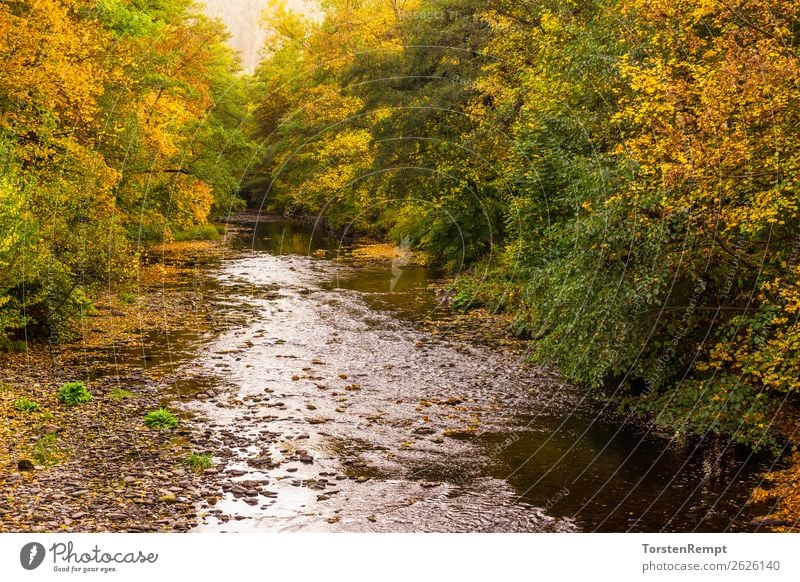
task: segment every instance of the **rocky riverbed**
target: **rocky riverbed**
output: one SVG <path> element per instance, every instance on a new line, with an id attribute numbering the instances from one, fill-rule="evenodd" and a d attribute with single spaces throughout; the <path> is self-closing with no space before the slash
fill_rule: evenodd
<path id="1" fill-rule="evenodd" d="M 75 332 L 78 339 L 60 344 L 31 343 L 25 353 L 0 354 L 0 415 L 5 421 L 0 429 L 0 523 L 0 531 L 186 531 L 196 523 L 198 509 L 205 497 L 213 494 L 213 475 L 198 474 L 182 461 L 192 452 L 208 449 L 203 433 L 191 429 L 191 418 L 183 411 L 175 407 L 180 423 L 176 431 L 147 429 L 142 420 L 146 413 L 164 406 L 173 407 L 176 397 L 174 388 L 179 376 L 171 366 L 151 366 L 184 356 L 172 349 L 171 339 L 186 336 L 198 337 L 215 326 L 204 299 L 205 268 L 221 259 L 225 247 L 217 243 L 187 243 L 152 247 L 142 267 L 139 286 L 123 293 L 97 297 L 95 309 Z M 84 381 L 93 397 L 90 402 L 70 408 L 57 400 L 58 386 L 71 381 Z M 16 410 L 15 403 L 23 398 L 36 402 L 41 410 L 28 412 Z"/>

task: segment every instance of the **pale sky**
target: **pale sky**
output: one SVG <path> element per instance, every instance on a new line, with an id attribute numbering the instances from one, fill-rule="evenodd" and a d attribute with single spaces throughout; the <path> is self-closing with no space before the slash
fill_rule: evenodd
<path id="1" fill-rule="evenodd" d="M 206 5 L 206 13 L 214 17 L 219 17 L 228 27 L 232 34 L 231 45 L 242 54 L 242 67 L 247 71 L 252 72 L 258 62 L 265 35 L 259 24 L 260 15 L 267 4 L 267 0 L 198 0 Z M 287 6 L 299 12 L 314 12 L 314 0 L 287 0 Z"/>

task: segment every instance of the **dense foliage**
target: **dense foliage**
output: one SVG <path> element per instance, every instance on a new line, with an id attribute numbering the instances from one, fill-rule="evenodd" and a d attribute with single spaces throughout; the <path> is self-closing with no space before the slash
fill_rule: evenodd
<path id="1" fill-rule="evenodd" d="M 800 162 L 797 37 L 800 1 L 786 0 L 324 0 L 321 18 L 302 17 L 275 0 L 264 17 L 269 33 L 266 59 L 256 74 L 260 95 L 254 111 L 264 160 L 248 186 L 253 203 L 285 211 L 322 213 L 335 223 L 377 232 L 413 244 L 430 259 L 460 273 L 454 303 L 461 307 L 482 304 L 515 313 L 517 331 L 536 338 L 536 359 L 557 364 L 569 379 L 583 383 L 681 433 L 722 433 L 757 447 L 773 443 L 772 422 L 782 402 L 800 391 L 800 234 L 797 167 Z"/>
<path id="2" fill-rule="evenodd" d="M 133 275 L 138 244 L 142 241 L 169 238 L 173 233 L 206 223 L 213 212 L 225 212 L 238 205 L 238 168 L 243 167 L 253 149 L 239 128 L 245 113 L 245 79 L 239 76 L 221 24 L 204 17 L 190 0 L 0 0 L 0 291 L 0 348 L 32 337 L 60 338 L 70 321 L 89 310 L 93 288 L 118 282 Z"/>

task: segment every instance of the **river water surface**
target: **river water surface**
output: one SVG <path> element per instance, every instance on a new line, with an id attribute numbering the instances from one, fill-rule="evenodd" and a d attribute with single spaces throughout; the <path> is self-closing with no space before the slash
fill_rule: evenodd
<path id="1" fill-rule="evenodd" d="M 224 392 L 189 404 L 197 422 L 224 452 L 218 465 L 225 493 L 208 511 L 198 531 L 529 531 L 745 531 L 755 511 L 744 503 L 766 462 L 726 443 L 678 443 L 607 412 L 582 389 L 564 383 L 554 371 L 525 364 L 525 343 L 465 336 L 455 315 L 440 304 L 429 286 L 439 275 L 422 267 L 399 264 L 363 264 L 343 258 L 351 250 L 337 241 L 312 235 L 312 228 L 280 219 L 261 222 L 236 243 L 241 252 L 204 274 L 211 281 L 209 296 L 224 326 L 183 346 L 181 366 L 199 379 L 226 387 Z"/>

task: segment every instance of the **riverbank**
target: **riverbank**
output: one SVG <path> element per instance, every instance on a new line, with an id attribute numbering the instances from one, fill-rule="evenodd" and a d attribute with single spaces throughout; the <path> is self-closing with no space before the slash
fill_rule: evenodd
<path id="1" fill-rule="evenodd" d="M 159 245 L 147 249 L 141 267 L 137 291 L 95 297 L 95 311 L 80 324 L 78 341 L 57 345 L 31 343 L 25 353 L 0 353 L 0 418 L 0 488 L 0 532 L 53 531 L 186 531 L 194 525 L 204 498 L 213 495 L 213 474 L 198 473 L 184 462 L 189 455 L 210 448 L 202 432 L 188 427 L 189 418 L 168 398 L 176 377 L 149 373 L 145 366 L 133 366 L 116 354 L 142 352 L 142 364 L 152 357 L 144 353 L 144 338 L 155 331 L 166 336 L 188 330 L 207 329 L 214 321 L 198 285 L 204 266 L 218 261 L 226 251 L 223 242 L 188 242 Z M 70 408 L 57 400 L 57 392 L 62 383 L 84 381 L 93 400 Z M 175 430 L 152 430 L 143 425 L 144 414 L 165 406 L 171 407 L 180 422 Z M 37 403 L 39 411 L 16 410 L 23 399 Z"/>
<path id="2" fill-rule="evenodd" d="M 782 407 L 775 423 L 779 431 L 789 443 L 788 456 L 782 467 L 765 473 L 762 482 L 752 493 L 750 502 L 760 504 L 769 508 L 769 513 L 755 520 L 764 529 L 777 532 L 800 532 L 800 454 L 797 449 L 797 442 L 800 426 L 800 411 L 796 405 L 788 404 Z"/>

